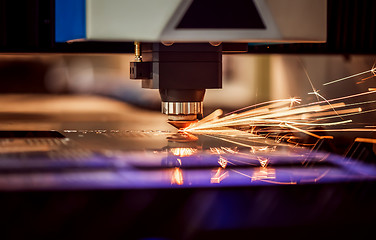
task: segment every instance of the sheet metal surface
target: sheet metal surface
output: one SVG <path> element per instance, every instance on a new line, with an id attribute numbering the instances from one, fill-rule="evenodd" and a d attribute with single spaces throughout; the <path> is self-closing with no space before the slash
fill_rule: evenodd
<path id="1" fill-rule="evenodd" d="M 374 181 L 376 177 L 376 165 L 363 163 L 325 152 L 317 152 L 304 148 L 267 139 L 248 133 L 235 130 L 221 133 L 196 135 L 178 132 L 166 123 L 166 117 L 159 113 L 141 110 L 113 100 L 90 96 L 63 96 L 7 95 L 0 98 L 5 104 L 0 113 L 2 137 L 0 133 L 0 190 L 119 189 L 158 188 L 183 188 L 252 186 L 275 185 L 296 185 L 347 182 Z M 24 131 L 10 137 L 5 131 L 20 131 Z M 54 134 L 51 130 L 61 133 L 61 136 Z"/>

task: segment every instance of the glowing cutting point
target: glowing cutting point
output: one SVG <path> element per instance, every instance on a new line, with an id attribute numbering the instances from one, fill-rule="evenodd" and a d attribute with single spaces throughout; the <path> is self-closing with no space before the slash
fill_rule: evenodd
<path id="1" fill-rule="evenodd" d="M 180 130 L 183 130 L 187 128 L 192 125 L 192 124 L 197 122 L 197 120 L 195 121 L 169 121 L 167 122 L 176 128 Z"/>

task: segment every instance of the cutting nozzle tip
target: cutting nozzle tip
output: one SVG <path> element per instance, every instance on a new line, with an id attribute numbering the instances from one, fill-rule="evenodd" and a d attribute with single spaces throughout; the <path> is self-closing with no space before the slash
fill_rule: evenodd
<path id="1" fill-rule="evenodd" d="M 188 127 L 194 123 L 198 121 L 169 121 L 167 122 L 176 128 L 180 130 L 182 130 Z"/>

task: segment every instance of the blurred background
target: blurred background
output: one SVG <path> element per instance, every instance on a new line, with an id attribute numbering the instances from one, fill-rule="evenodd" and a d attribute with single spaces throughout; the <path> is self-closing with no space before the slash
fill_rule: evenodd
<path id="1" fill-rule="evenodd" d="M 317 96 L 308 93 L 313 91 L 312 86 L 324 97 L 328 99 L 365 92 L 370 88 L 375 87 L 375 80 L 371 72 L 334 84 L 324 86 L 323 83 L 372 69 L 376 60 L 376 55 L 302 54 L 249 54 L 223 55 L 223 89 L 207 89 L 205 100 L 205 115 L 218 108 L 222 109 L 227 112 L 264 101 L 294 97 L 302 98 L 302 103 L 308 103 L 317 101 Z M 7 93 L 76 94 L 95 95 L 107 96 L 143 108 L 160 112 L 160 99 L 158 90 L 141 88 L 141 82 L 129 79 L 129 64 L 134 58 L 134 54 L 6 54 L 0 56 L 0 93 Z M 373 93 L 357 99 L 351 99 L 351 101 L 368 101 L 374 99 Z M 369 114 L 367 118 L 363 118 L 364 121 L 369 120 Z"/>

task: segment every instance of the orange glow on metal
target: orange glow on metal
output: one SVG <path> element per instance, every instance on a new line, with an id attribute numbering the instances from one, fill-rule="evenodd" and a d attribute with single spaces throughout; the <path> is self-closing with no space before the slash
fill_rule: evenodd
<path id="1" fill-rule="evenodd" d="M 173 155 L 183 157 L 189 156 L 195 154 L 197 151 L 197 149 L 193 148 L 171 148 L 170 151 Z"/>
<path id="2" fill-rule="evenodd" d="M 170 141 L 179 142 L 185 143 L 186 142 L 193 142 L 198 140 L 198 137 L 188 132 L 180 131 L 177 132 L 179 133 L 171 135 L 166 138 Z"/>
<path id="3" fill-rule="evenodd" d="M 177 158 L 177 160 L 179 164 L 180 167 L 182 164 L 181 159 L 179 158 Z"/>
<path id="4" fill-rule="evenodd" d="M 183 177 L 182 170 L 179 168 L 175 168 L 173 171 L 171 179 L 171 184 L 181 185 L 185 182 L 183 182 Z"/>
<path id="5" fill-rule="evenodd" d="M 257 156 L 258 161 L 259 161 L 262 168 L 268 167 L 267 166 L 269 162 L 269 159 L 268 158 L 258 157 Z"/>
<path id="6" fill-rule="evenodd" d="M 228 147 L 210 147 L 210 152 L 214 154 L 220 154 L 218 155 L 228 153 L 233 154 L 238 153 L 238 151 L 230 148 Z"/>
<path id="7" fill-rule="evenodd" d="M 223 179 L 227 178 L 229 174 L 228 175 L 228 171 L 223 169 L 224 168 L 219 167 L 216 171 L 214 175 L 213 177 L 212 175 L 210 182 L 213 183 L 220 183 Z"/>
<path id="8" fill-rule="evenodd" d="M 225 153 L 221 148 L 215 147 L 211 147 L 210 149 L 211 153 L 216 154 L 221 154 Z"/>
<path id="9" fill-rule="evenodd" d="M 219 165 L 223 168 L 226 168 L 227 164 L 228 160 L 227 162 L 227 159 L 221 156 L 220 156 L 218 161 Z"/>
<path id="10" fill-rule="evenodd" d="M 357 138 L 356 137 L 355 142 L 360 142 L 369 143 L 376 144 L 376 139 L 366 138 Z"/>
<path id="11" fill-rule="evenodd" d="M 252 177 L 252 181 L 255 181 L 269 179 L 275 179 L 276 177 L 275 173 L 275 169 L 271 168 L 260 167 L 255 171 L 254 172 Z"/>
<path id="12" fill-rule="evenodd" d="M 250 152 L 251 152 L 255 154 L 257 152 L 267 152 L 274 151 L 275 149 L 275 147 L 263 146 L 251 146 L 251 148 Z"/>
<path id="13" fill-rule="evenodd" d="M 228 153 L 234 154 L 238 153 L 238 150 L 232 149 L 228 147 L 221 147 L 221 149 Z"/>

